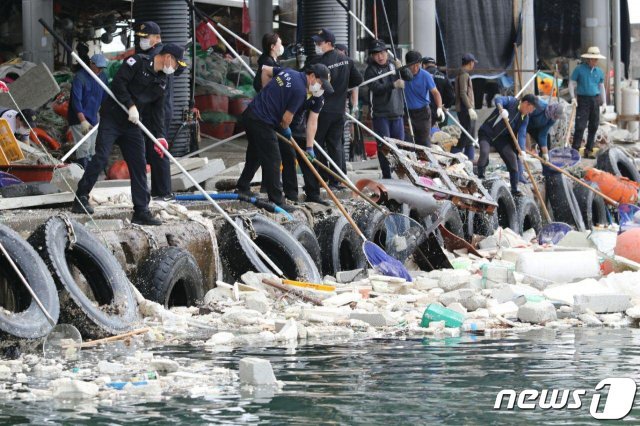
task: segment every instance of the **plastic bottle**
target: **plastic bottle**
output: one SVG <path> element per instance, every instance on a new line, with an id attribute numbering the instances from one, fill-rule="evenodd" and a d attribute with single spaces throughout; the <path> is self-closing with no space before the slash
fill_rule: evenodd
<path id="1" fill-rule="evenodd" d="M 481 321 L 476 321 L 478 322 L 467 322 L 463 323 L 461 327 L 461 331 L 465 332 L 476 333 L 482 333 L 486 330 L 486 326 L 485 322 Z"/>
<path id="2" fill-rule="evenodd" d="M 444 321 L 446 327 L 457 328 L 461 326 L 464 320 L 464 315 L 460 313 L 444 307 L 438 304 L 429 304 L 423 314 L 420 326 L 423 327 L 428 327 L 431 321 Z"/>

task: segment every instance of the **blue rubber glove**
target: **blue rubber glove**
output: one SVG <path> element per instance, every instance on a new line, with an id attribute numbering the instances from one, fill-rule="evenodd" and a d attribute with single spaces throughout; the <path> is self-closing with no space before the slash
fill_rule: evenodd
<path id="1" fill-rule="evenodd" d="M 316 157 L 314 150 L 312 147 L 307 147 L 305 151 L 306 151 L 306 155 L 310 162 L 311 161 L 312 161 L 317 158 Z"/>
<path id="2" fill-rule="evenodd" d="M 290 128 L 285 128 L 287 129 L 282 129 L 278 132 L 282 135 L 288 140 L 290 140 L 292 137 L 292 132 Z"/>

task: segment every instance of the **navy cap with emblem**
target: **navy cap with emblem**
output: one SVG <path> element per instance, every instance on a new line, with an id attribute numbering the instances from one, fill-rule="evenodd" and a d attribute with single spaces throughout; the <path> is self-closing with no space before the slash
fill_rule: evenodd
<path id="1" fill-rule="evenodd" d="M 29 108 L 26 108 L 21 110 L 21 116 L 22 116 L 27 119 L 27 123 L 31 128 L 36 127 L 36 113 L 34 110 Z"/>
<path id="2" fill-rule="evenodd" d="M 334 93 L 334 90 L 330 82 L 330 75 L 329 70 L 325 64 L 317 63 L 312 65 L 308 68 L 308 72 L 310 72 L 314 74 L 316 78 L 320 79 L 321 85 L 325 92 L 325 94 L 330 95 Z"/>
<path id="3" fill-rule="evenodd" d="M 175 58 L 178 63 L 178 65 L 182 67 L 186 67 L 187 65 L 183 60 L 184 48 L 174 43 L 165 44 L 159 54 L 171 54 Z"/>
<path id="4" fill-rule="evenodd" d="M 160 35 L 161 33 L 159 25 L 152 21 L 147 21 L 142 23 L 141 23 L 137 30 L 135 34 L 140 37 L 147 37 L 151 35 Z"/>
<path id="5" fill-rule="evenodd" d="M 332 43 L 332 45 L 335 45 L 336 40 L 335 36 L 332 31 L 326 28 L 322 28 L 318 33 L 312 36 L 312 40 L 317 43 L 323 41 Z"/>

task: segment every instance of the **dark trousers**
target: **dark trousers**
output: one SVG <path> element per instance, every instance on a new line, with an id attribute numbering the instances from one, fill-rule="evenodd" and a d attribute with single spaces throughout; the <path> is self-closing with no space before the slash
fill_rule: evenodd
<path id="1" fill-rule="evenodd" d="M 409 110 L 409 116 L 412 122 L 415 139 L 414 143 L 420 145 L 430 147 L 431 145 L 431 112 L 429 107 L 425 107 L 423 108 Z"/>
<path id="2" fill-rule="evenodd" d="M 306 163 L 302 158 L 298 158 L 298 164 L 302 172 L 304 180 L 304 188 L 303 188 L 307 198 L 320 198 L 320 183 Z M 298 145 L 301 149 L 306 150 L 306 136 L 299 135 L 295 139 Z M 317 158 L 319 162 L 324 156 L 320 154 Z"/>
<path id="3" fill-rule="evenodd" d="M 456 153 L 463 152 L 471 162 L 473 160 L 475 155 L 475 151 L 473 146 L 473 142 L 463 131 L 457 145 L 451 148 L 451 153 Z M 475 131 L 475 121 L 472 121 L 469 115 L 468 109 L 463 106 L 462 104 L 461 109 L 458 113 L 458 120 L 463 128 L 472 135 Z"/>
<path id="4" fill-rule="evenodd" d="M 95 184 L 101 171 L 106 167 L 114 143 L 118 144 L 129 171 L 131 182 L 131 189 L 134 211 L 139 212 L 147 211 L 150 198 L 147 184 L 145 151 L 144 140 L 140 129 L 128 121 L 118 122 L 106 114 L 101 120 L 96 141 L 95 154 L 86 168 L 82 178 L 78 184 L 77 196 L 88 196 Z"/>
<path id="5" fill-rule="evenodd" d="M 372 118 L 374 132 L 383 138 L 385 137 L 389 137 L 401 140 L 404 140 L 404 128 L 403 117 L 398 117 L 394 118 Z M 377 144 L 378 149 L 377 153 L 382 173 L 382 177 L 385 179 L 391 178 L 391 173 L 390 164 L 382 152 L 383 144 L 378 141 Z"/>
<path id="6" fill-rule="evenodd" d="M 282 185 L 285 197 L 290 200 L 297 201 L 298 195 L 298 184 L 296 166 L 296 154 L 294 149 L 292 146 L 278 138 L 278 144 L 279 146 L 282 164 Z"/>
<path id="7" fill-rule="evenodd" d="M 155 150 L 155 143 L 150 139 L 146 137 L 145 138 L 146 160 L 151 169 L 151 196 L 163 196 L 171 194 L 171 182 L 170 161 L 165 155 L 162 159 Z"/>
<path id="8" fill-rule="evenodd" d="M 345 120 L 344 113 L 320 112 L 318 119 L 318 124 L 316 134 L 316 140 L 320 145 L 328 154 L 335 163 L 344 171 L 346 171 L 346 165 L 344 157 L 343 137 Z M 323 176 L 328 181 L 330 185 L 338 185 L 339 182 L 324 173 Z M 327 166 L 327 162 L 320 155 L 319 160 Z"/>
<path id="9" fill-rule="evenodd" d="M 575 124 L 575 128 L 572 147 L 577 150 L 580 148 L 585 128 L 589 129 L 588 130 L 587 142 L 585 148 L 585 153 L 590 153 L 593 149 L 596 134 L 599 124 L 599 116 L 600 96 L 579 96 L 577 98 L 577 103 Z"/>
<path id="10" fill-rule="evenodd" d="M 250 184 L 258 168 L 262 167 L 262 182 L 266 190 L 269 200 L 281 206 L 284 201 L 282 190 L 280 169 L 281 161 L 280 151 L 276 134 L 272 126 L 260 120 L 248 109 L 242 114 L 242 119 L 248 141 L 248 145 L 246 155 L 245 165 L 237 184 L 237 189 L 241 192 L 250 192 Z"/>
<path id="11" fill-rule="evenodd" d="M 478 177 L 484 180 L 486 168 L 489 162 L 489 157 L 490 147 L 493 146 L 499 154 L 506 166 L 509 173 L 510 183 L 512 192 L 517 191 L 518 185 L 518 157 L 514 148 L 513 143 L 510 139 L 500 138 L 492 142 L 485 136 L 480 133 L 479 137 L 480 153 L 478 161 Z"/>

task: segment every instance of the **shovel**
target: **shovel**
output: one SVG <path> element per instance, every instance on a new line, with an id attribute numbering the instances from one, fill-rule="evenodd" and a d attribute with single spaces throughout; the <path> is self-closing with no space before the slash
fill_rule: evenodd
<path id="1" fill-rule="evenodd" d="M 374 269 L 378 270 L 382 275 L 400 277 L 408 281 L 413 281 L 405 267 L 400 261 L 387 254 L 384 250 L 374 243 L 368 240 L 355 222 L 318 172 L 304 152 L 293 138 L 289 140 L 276 131 L 278 138 L 290 144 L 312 172 L 318 181 L 323 187 L 336 206 L 347 220 L 352 227 L 363 241 L 363 251 L 368 261 Z"/>

